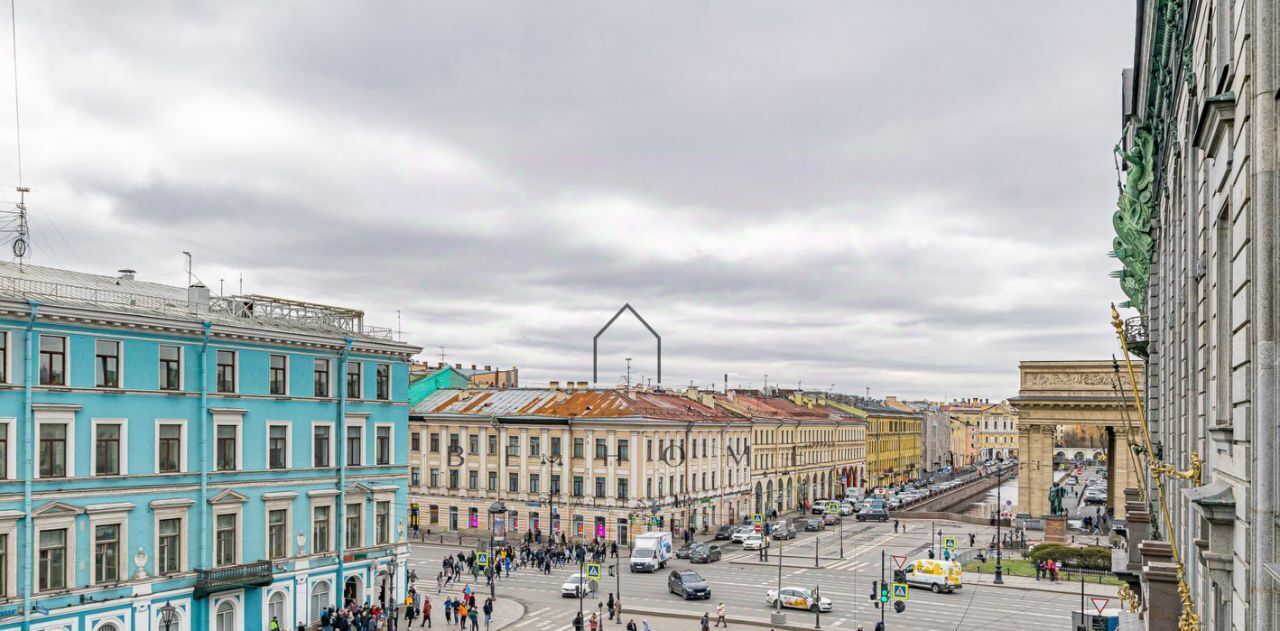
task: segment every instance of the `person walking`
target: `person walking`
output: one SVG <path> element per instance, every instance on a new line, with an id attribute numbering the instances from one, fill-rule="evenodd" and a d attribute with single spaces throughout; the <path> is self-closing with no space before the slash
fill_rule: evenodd
<path id="1" fill-rule="evenodd" d="M 700 631 L 710 631 L 710 620 L 708 612 L 704 611 L 704 613 L 700 620 Z"/>
<path id="2" fill-rule="evenodd" d="M 895 535 L 899 530 L 899 521 L 895 518 L 893 526 Z"/>
<path id="3" fill-rule="evenodd" d="M 606 605 L 606 608 L 608 612 L 608 620 L 611 621 L 614 619 L 614 610 L 615 604 L 614 593 L 609 593 Z"/>
<path id="4" fill-rule="evenodd" d="M 486 631 L 490 629 L 492 615 L 494 607 L 492 598 L 486 598 L 483 608 L 484 618 Z"/>
<path id="5" fill-rule="evenodd" d="M 276 616 L 273 615 L 268 627 L 269 631 L 280 631 L 281 627 L 279 622 Z"/>
<path id="6" fill-rule="evenodd" d="M 599 619 L 594 611 L 590 616 L 588 626 L 589 631 L 599 631 Z"/>
<path id="7" fill-rule="evenodd" d="M 638 629 L 634 619 L 629 619 L 625 627 L 626 631 L 638 631 Z"/>
<path id="8" fill-rule="evenodd" d="M 469 613 L 468 618 L 471 624 L 472 631 L 478 631 L 479 625 L 479 613 L 478 608 L 473 605 L 468 610 Z"/>
<path id="9" fill-rule="evenodd" d="M 723 626 L 727 628 L 726 613 L 726 608 L 724 602 L 719 602 L 716 609 L 717 619 L 715 626 L 718 627 Z"/>
<path id="10" fill-rule="evenodd" d="M 647 619 L 648 618 L 643 618 L 642 621 L 642 631 L 651 631 L 651 628 Z"/>
<path id="11" fill-rule="evenodd" d="M 421 607 L 422 620 L 420 624 L 420 629 L 424 626 L 427 628 L 432 628 L 431 614 L 432 604 L 429 598 L 424 596 L 422 600 Z"/>
<path id="12" fill-rule="evenodd" d="M 572 621 L 572 626 L 575 631 L 583 631 L 583 620 L 582 613 L 578 612 L 574 617 Z"/>

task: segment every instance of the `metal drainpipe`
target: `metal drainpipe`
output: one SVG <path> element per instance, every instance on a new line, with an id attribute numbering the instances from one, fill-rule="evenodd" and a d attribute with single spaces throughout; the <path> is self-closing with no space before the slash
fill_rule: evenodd
<path id="1" fill-rule="evenodd" d="M 344 346 L 338 357 L 338 365 L 334 373 L 342 376 L 338 384 L 337 411 L 337 445 L 336 456 L 338 468 L 338 494 L 336 498 L 335 514 L 336 522 L 333 530 L 335 537 L 334 548 L 337 552 L 338 569 L 337 576 L 338 591 L 340 602 L 345 605 L 341 600 L 345 593 L 345 531 L 345 497 L 347 460 L 346 455 L 346 432 L 345 421 L 346 411 L 347 363 L 352 346 L 352 338 L 345 338 Z M 366 584 L 366 597 L 371 586 Z"/>
<path id="2" fill-rule="evenodd" d="M 1277 466 L 1275 453 L 1277 401 L 1276 338 L 1276 253 L 1275 233 L 1277 222 L 1276 170 L 1277 166 L 1277 120 L 1275 96 L 1278 89 L 1276 59 L 1275 6 L 1269 2 L 1256 2 L 1251 5 L 1257 13 L 1256 19 L 1246 21 L 1254 26 L 1252 35 L 1257 45 L 1252 57 L 1258 61 L 1254 76 L 1256 86 L 1248 96 L 1254 99 L 1253 145 L 1260 151 L 1250 161 L 1251 168 L 1256 168 L 1251 181 L 1259 214 L 1256 238 L 1258 249 L 1257 283 L 1263 293 L 1258 298 L 1258 359 L 1260 364 L 1256 392 L 1257 440 L 1252 451 L 1257 460 L 1251 480 L 1256 487 L 1256 508 L 1251 521 L 1259 530 L 1254 538 L 1253 566 L 1274 558 L 1276 541 L 1274 472 Z M 1251 592 L 1265 595 L 1255 600 L 1251 609 L 1255 629 L 1274 628 L 1276 583 L 1257 569 L 1251 568 L 1262 584 L 1250 585 Z M 1270 589 L 1261 589 L 1268 580 L 1272 582 Z"/>
<path id="3" fill-rule="evenodd" d="M 209 430 L 212 424 L 208 422 L 210 413 L 208 398 L 207 369 L 207 351 L 212 324 L 210 321 L 204 321 L 201 347 L 199 355 L 199 378 L 200 388 L 198 434 L 201 444 L 197 445 L 200 455 L 200 516 L 202 533 L 210 532 L 210 514 L 208 500 L 208 487 L 209 469 L 208 464 L 209 444 Z M 199 539 L 199 563 L 201 567 L 208 568 L 212 566 L 209 549 L 208 538 L 202 535 Z M 197 601 L 192 599 L 192 615 L 195 620 L 195 609 Z"/>
<path id="4" fill-rule="evenodd" d="M 31 568 L 34 548 L 34 524 L 31 517 L 32 507 L 32 486 L 34 457 L 33 422 L 33 379 L 36 368 L 33 338 L 33 326 L 38 314 L 39 304 L 34 301 L 28 301 L 30 312 L 25 334 L 26 366 L 23 379 L 24 403 L 18 429 L 22 436 L 23 454 L 21 475 L 23 479 L 23 500 L 25 553 L 21 555 L 21 576 L 25 577 L 23 581 L 23 629 L 29 628 L 31 611 L 31 597 L 34 586 L 34 573 Z"/>

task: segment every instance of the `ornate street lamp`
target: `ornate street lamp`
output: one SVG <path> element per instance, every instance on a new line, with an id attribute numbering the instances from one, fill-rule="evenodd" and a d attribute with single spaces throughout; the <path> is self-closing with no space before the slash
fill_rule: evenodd
<path id="1" fill-rule="evenodd" d="M 996 464 L 997 489 L 996 540 L 996 562 L 993 581 L 994 584 L 1003 584 L 1002 567 L 1001 561 L 1002 557 L 1001 548 L 1002 544 L 1001 537 L 1001 527 L 1003 507 L 1001 492 L 1002 481 L 1001 477 L 1004 459 L 1003 455 L 996 453 L 997 466 Z"/>
<path id="2" fill-rule="evenodd" d="M 173 606 L 167 600 L 165 604 L 159 608 L 160 626 L 161 631 L 173 631 L 178 618 L 177 613 L 177 608 Z"/>

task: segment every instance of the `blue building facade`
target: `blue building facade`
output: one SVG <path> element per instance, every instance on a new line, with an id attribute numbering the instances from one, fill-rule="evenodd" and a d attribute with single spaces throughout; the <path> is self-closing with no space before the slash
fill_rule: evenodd
<path id="1" fill-rule="evenodd" d="M 203 285 L 181 288 L 117 277 L 0 263 L 0 627 L 50 631 L 194 630 L 241 631 L 267 629 L 273 617 L 283 630 L 318 621 L 321 608 L 357 601 L 403 598 L 407 505 L 408 361 L 420 349 L 392 340 L 389 332 L 366 329 L 359 311 L 261 296 L 214 298 Z"/>

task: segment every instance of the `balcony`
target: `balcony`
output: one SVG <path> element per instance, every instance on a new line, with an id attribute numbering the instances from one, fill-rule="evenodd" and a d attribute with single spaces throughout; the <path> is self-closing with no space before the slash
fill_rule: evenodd
<path id="1" fill-rule="evenodd" d="M 246 587 L 260 587 L 270 585 L 272 581 L 272 563 L 268 561 L 261 561 L 253 563 L 207 570 L 197 570 L 197 578 L 194 590 L 197 598 L 204 597 L 217 592 Z"/>
<path id="2" fill-rule="evenodd" d="M 1148 358 L 1148 347 L 1149 335 L 1145 316 L 1138 316 L 1125 320 L 1124 325 L 1124 331 L 1127 344 L 1127 349 L 1132 353 L 1146 359 Z"/>

